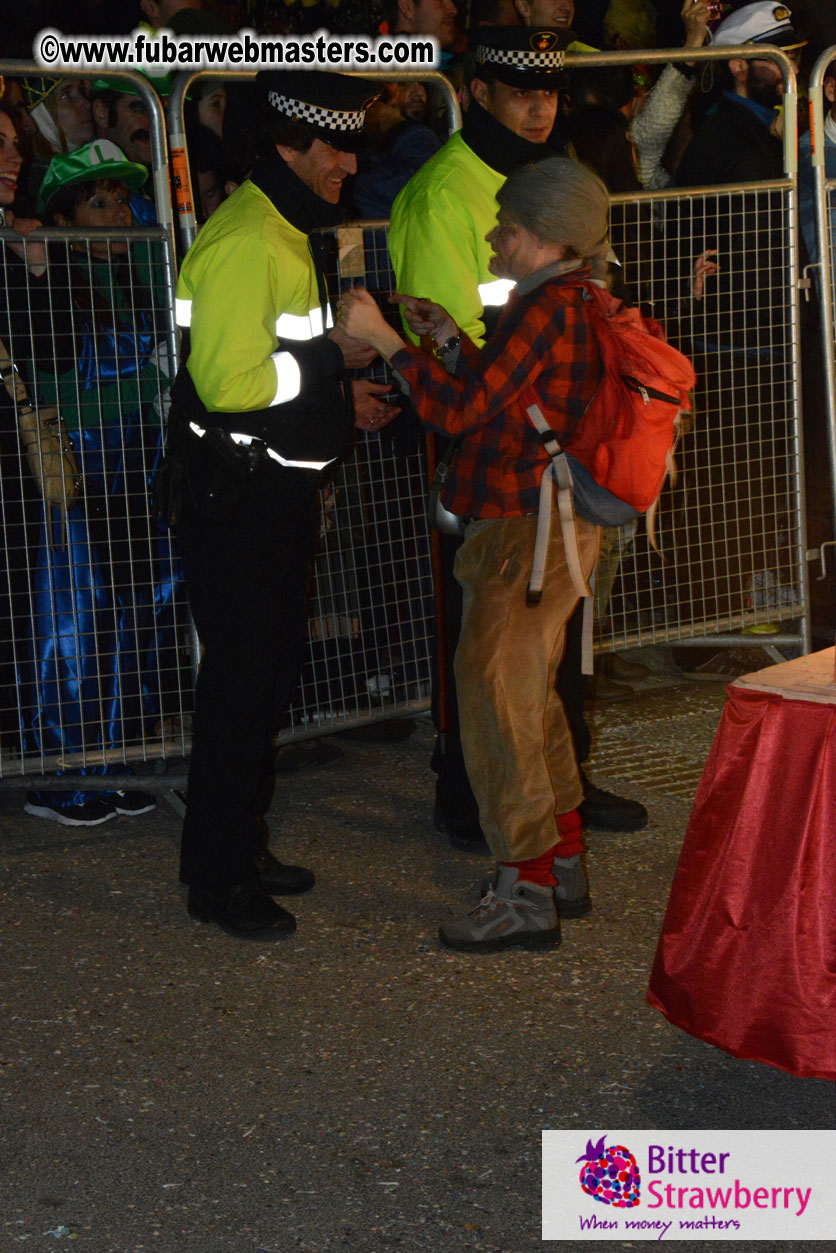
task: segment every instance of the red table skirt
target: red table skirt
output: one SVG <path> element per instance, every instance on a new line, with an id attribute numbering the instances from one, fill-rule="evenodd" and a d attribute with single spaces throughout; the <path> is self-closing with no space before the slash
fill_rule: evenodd
<path id="1" fill-rule="evenodd" d="M 672 888 L 647 995 L 648 1001 L 682 1029 L 737 1056 L 774 1065 L 797 1075 L 836 1078 L 836 707 L 732 687 L 697 793 Z"/>

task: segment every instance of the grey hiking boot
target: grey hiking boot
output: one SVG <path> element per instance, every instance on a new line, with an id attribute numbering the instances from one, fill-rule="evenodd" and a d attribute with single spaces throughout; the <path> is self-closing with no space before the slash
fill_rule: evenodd
<path id="1" fill-rule="evenodd" d="M 553 865 L 553 873 L 558 882 L 554 890 L 558 914 L 561 920 L 572 920 L 587 916 L 592 910 L 592 903 L 589 895 L 587 879 L 580 855 L 564 859 L 554 858 Z M 496 891 L 497 875 L 496 870 L 493 875 L 483 880 L 481 886 L 482 896 Z"/>
<path id="2" fill-rule="evenodd" d="M 557 907 L 561 918 L 574 919 L 584 917 L 592 911 L 592 907 L 585 870 L 580 855 L 576 855 L 563 859 L 555 857 L 553 863 L 553 873 L 558 882 L 555 891 Z"/>
<path id="3" fill-rule="evenodd" d="M 463 918 L 441 926 L 438 931 L 441 943 L 451 949 L 469 952 L 496 952 L 512 947 L 531 949 L 551 949 L 560 943 L 560 924 L 555 903 L 554 889 L 525 881 L 519 881 L 517 868 L 500 866 L 494 887 L 489 889 L 478 906 Z"/>

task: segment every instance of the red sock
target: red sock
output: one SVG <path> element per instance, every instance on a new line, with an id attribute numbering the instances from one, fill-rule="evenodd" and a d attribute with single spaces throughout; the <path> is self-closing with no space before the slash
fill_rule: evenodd
<path id="1" fill-rule="evenodd" d="M 556 823 L 560 837 L 559 842 L 539 856 L 525 860 L 499 863 L 498 864 L 517 868 L 519 879 L 545 886 L 555 886 L 557 882 L 552 869 L 554 858 L 568 858 L 583 852 L 582 825 L 578 810 L 574 809 L 565 813 L 556 815 Z"/>
<path id="2" fill-rule="evenodd" d="M 555 815 L 558 833 L 560 838 L 554 850 L 554 855 L 560 858 L 568 858 L 584 852 L 584 848 L 581 819 L 577 808 L 565 813 Z"/>
<path id="3" fill-rule="evenodd" d="M 518 874 L 518 879 L 544 886 L 555 886 L 557 881 L 552 871 L 552 866 L 557 847 L 555 846 L 537 857 L 513 862 L 499 862 L 500 865 L 517 868 Z"/>

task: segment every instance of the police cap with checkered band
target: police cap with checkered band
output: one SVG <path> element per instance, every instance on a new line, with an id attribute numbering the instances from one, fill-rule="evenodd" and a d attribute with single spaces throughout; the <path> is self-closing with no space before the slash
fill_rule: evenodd
<path id="1" fill-rule="evenodd" d="M 471 33 L 471 50 L 478 63 L 487 67 L 500 82 L 526 90 L 553 90 L 564 87 L 563 54 L 572 36 L 567 30 L 549 28 L 497 26 L 476 27 Z"/>
<path id="2" fill-rule="evenodd" d="M 257 100 L 289 121 L 304 124 L 315 137 L 343 151 L 355 152 L 365 147 L 366 137 L 363 133 L 366 107 L 381 94 L 380 85 L 361 77 L 320 70 L 301 71 L 267 70 L 256 74 L 255 85 Z"/>

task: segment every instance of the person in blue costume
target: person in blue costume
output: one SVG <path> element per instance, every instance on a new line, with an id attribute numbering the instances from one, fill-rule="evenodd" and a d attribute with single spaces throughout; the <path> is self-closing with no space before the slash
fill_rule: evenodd
<path id="1" fill-rule="evenodd" d="M 50 248 L 50 283 L 62 308 L 56 312 L 49 344 L 35 337 L 35 376 L 42 403 L 58 406 L 74 444 L 83 487 L 63 522 L 44 518 L 33 562 L 32 697 L 26 701 L 27 742 L 44 752 L 72 755 L 73 766 L 88 770 L 83 756 L 142 742 L 163 712 L 162 675 L 176 672 L 173 625 L 177 580 L 166 533 L 149 530 L 149 484 L 161 450 L 161 393 L 169 383 L 154 321 L 150 254 L 134 252 L 127 240 L 94 237 Z M 53 157 L 41 188 L 37 209 L 57 226 L 124 231 L 133 225 L 128 192 L 144 182 L 147 172 L 108 140 L 95 140 L 74 152 Z M 155 807 L 152 795 L 140 792 L 40 792 L 28 794 L 26 812 L 67 825 L 96 825 L 119 814 L 136 815 Z M 88 772 L 107 770 L 95 760 Z"/>

